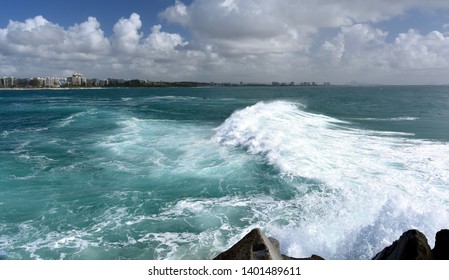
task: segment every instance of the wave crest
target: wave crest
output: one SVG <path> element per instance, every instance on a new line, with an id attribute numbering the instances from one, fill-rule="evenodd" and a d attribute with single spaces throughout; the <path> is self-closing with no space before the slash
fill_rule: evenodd
<path id="1" fill-rule="evenodd" d="M 280 226 L 269 224 L 270 231 L 280 238 L 288 248 L 290 255 L 297 256 L 315 253 L 313 249 L 301 243 L 301 235 L 318 247 L 323 242 L 328 242 L 323 249 L 328 258 L 366 258 L 366 245 L 373 252 L 385 245 L 385 240 L 391 242 L 398 238 L 397 234 L 411 228 L 419 228 L 429 236 L 433 236 L 437 230 L 444 227 L 440 213 L 445 213 L 449 204 L 449 195 L 446 190 L 449 180 L 449 169 L 444 155 L 449 153 L 449 146 L 442 143 L 404 138 L 399 135 L 359 129 L 353 125 L 334 118 L 304 111 L 299 104 L 283 101 L 261 102 L 234 113 L 217 129 L 213 139 L 222 145 L 238 148 L 243 148 L 245 152 L 261 157 L 278 172 L 284 175 L 289 184 L 298 191 L 294 199 L 283 202 L 285 209 L 294 209 L 296 213 L 284 214 L 291 229 L 283 233 Z M 366 239 L 361 235 L 374 224 L 383 230 L 385 237 L 382 241 L 371 235 Z M 342 252 L 339 246 L 343 242 L 348 245 L 350 251 Z M 346 236 L 356 236 L 355 241 L 348 240 Z M 404 213 L 414 218 L 404 219 Z M 442 211 L 429 211 L 429 209 L 439 209 Z M 295 218 L 298 214 L 302 218 Z"/>

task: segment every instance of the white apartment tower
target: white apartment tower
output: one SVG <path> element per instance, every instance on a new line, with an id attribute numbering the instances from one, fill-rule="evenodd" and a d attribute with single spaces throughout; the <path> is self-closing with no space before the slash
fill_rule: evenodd
<path id="1" fill-rule="evenodd" d="M 74 73 L 72 76 L 67 78 L 67 84 L 73 86 L 85 86 L 87 81 L 87 79 L 82 75 L 84 74 L 78 73 Z"/>

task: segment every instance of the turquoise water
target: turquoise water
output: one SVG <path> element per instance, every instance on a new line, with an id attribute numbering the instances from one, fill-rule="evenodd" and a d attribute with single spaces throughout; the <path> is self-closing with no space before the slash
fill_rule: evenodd
<path id="1" fill-rule="evenodd" d="M 399 237 L 407 229 L 416 228 L 427 234 L 432 247 L 436 231 L 449 226 L 449 87 L 234 87 L 230 88 L 150 89 L 46 90 L 0 91 L 0 259 L 209 259 L 234 243 L 256 225 L 280 240 L 283 253 L 296 257 L 318 254 L 328 259 L 367 259 Z"/>

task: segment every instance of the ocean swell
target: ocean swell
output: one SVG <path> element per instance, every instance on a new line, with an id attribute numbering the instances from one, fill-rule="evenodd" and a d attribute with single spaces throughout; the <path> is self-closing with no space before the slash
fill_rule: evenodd
<path id="1" fill-rule="evenodd" d="M 302 105 L 284 101 L 262 102 L 235 112 L 216 130 L 214 141 L 232 149 L 242 149 L 249 154 L 263 158 L 297 193 L 293 199 L 283 202 L 285 209 L 281 216 L 271 217 L 272 220 L 283 220 L 283 225 L 265 221 L 271 234 L 278 237 L 289 255 L 298 257 L 315 253 L 319 247 L 326 258 L 364 259 L 398 237 L 401 233 L 410 228 L 417 228 L 431 236 L 446 224 L 448 218 L 449 196 L 446 189 L 449 184 L 449 168 L 444 155 L 449 153 L 449 147 L 444 143 L 409 139 L 393 132 L 369 131 L 358 128 L 351 124 L 334 118 L 305 111 Z"/>

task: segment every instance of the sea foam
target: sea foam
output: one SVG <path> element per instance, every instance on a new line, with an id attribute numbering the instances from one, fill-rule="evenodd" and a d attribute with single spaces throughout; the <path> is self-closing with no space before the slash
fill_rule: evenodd
<path id="1" fill-rule="evenodd" d="M 443 143 L 409 139 L 394 134 L 363 130 L 349 123 L 327 116 L 306 112 L 301 105 L 284 101 L 261 102 L 236 112 L 217 128 L 214 140 L 223 145 L 235 148 L 242 148 L 250 154 L 261 156 L 297 190 L 297 195 L 292 200 L 273 203 L 284 206 L 286 211 L 277 210 L 269 215 L 272 220 L 284 220 L 280 224 L 264 221 L 269 231 L 279 238 L 290 255 L 295 256 L 320 252 L 327 258 L 340 258 L 361 259 L 369 257 L 388 243 L 398 238 L 402 232 L 410 228 L 418 228 L 431 237 L 442 227 L 446 226 L 449 197 L 445 188 L 449 185 L 449 167 L 444 156 L 449 153 L 449 147 Z M 265 211 L 269 213 L 273 207 L 268 207 Z"/>

